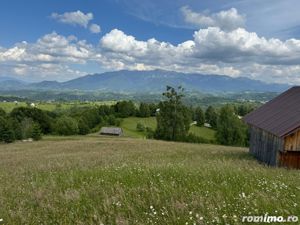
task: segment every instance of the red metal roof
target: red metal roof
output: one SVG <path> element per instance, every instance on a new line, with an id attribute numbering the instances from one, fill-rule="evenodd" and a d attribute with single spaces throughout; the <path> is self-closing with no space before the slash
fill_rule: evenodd
<path id="1" fill-rule="evenodd" d="M 294 130 L 300 127 L 300 88 L 298 85 L 297 87 L 293 87 L 288 90 L 262 106 L 256 110 L 246 115 L 243 119 L 245 122 L 249 124 L 267 131 L 279 137 L 282 137 Z"/>

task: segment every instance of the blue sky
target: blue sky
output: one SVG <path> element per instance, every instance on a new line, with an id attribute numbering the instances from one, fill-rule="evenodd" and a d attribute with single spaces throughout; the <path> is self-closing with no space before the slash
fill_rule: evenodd
<path id="1" fill-rule="evenodd" d="M 299 11 L 300 5 L 299 0 L 230 0 L 184 0 L 103 0 L 99 1 L 91 0 L 0 0 L 0 76 L 10 76 L 29 81 L 48 80 L 56 80 L 63 81 L 87 74 L 121 69 L 140 70 L 160 69 L 198 73 L 227 75 L 234 77 L 243 76 L 270 82 L 300 84 L 300 15 Z"/>

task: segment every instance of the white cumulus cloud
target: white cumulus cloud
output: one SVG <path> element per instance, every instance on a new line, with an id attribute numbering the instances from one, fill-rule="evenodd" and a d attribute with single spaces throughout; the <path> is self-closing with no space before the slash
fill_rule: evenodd
<path id="1" fill-rule="evenodd" d="M 146 40 L 141 40 L 118 29 L 114 29 L 107 33 L 99 40 L 99 44 L 95 45 L 83 40 L 79 40 L 74 36 L 64 36 L 54 32 L 43 36 L 33 43 L 21 42 L 7 48 L 0 47 L 0 74 L 12 74 L 26 76 L 35 76 L 41 78 L 65 80 L 85 74 L 83 69 L 79 71 L 77 67 L 86 68 L 89 72 L 89 65 L 99 65 L 99 70 L 118 70 L 122 69 L 143 70 L 162 69 L 183 72 L 226 75 L 234 77 L 242 76 L 272 82 L 300 84 L 300 40 L 296 39 L 281 40 L 274 38 L 261 37 L 253 32 L 249 32 L 243 28 L 238 28 L 230 31 L 226 31 L 216 27 L 210 27 L 193 32 L 195 33 L 190 39 L 176 45 L 153 38 Z"/>
<path id="2" fill-rule="evenodd" d="M 85 14 L 79 10 L 72 12 L 66 12 L 62 14 L 54 13 L 50 14 L 52 15 L 49 17 L 59 22 L 66 24 L 83 27 L 90 30 L 91 33 L 95 33 L 96 34 L 101 32 L 101 29 L 99 25 L 94 23 L 90 24 L 90 23 L 93 19 L 94 18 L 93 13 L 90 12 Z"/>
<path id="3" fill-rule="evenodd" d="M 101 29 L 99 25 L 95 24 L 91 24 L 89 28 L 91 33 L 95 33 L 96 34 L 101 32 Z"/>
<path id="4" fill-rule="evenodd" d="M 185 22 L 186 22 L 195 26 L 198 28 L 215 27 L 219 27 L 227 31 L 233 30 L 237 28 L 244 27 L 245 23 L 245 16 L 242 15 L 238 13 L 237 9 L 233 8 L 215 13 L 201 12 L 194 12 L 189 6 L 185 6 L 181 8 L 181 11 L 184 17 Z"/>
<path id="5" fill-rule="evenodd" d="M 89 21 L 93 19 L 93 15 L 92 13 L 88 13 L 86 14 L 78 10 L 77 11 L 71 12 L 66 12 L 62 14 L 54 13 L 51 14 L 51 18 L 52 18 L 62 23 L 64 23 L 74 25 L 78 25 L 86 28 L 88 26 L 89 22 Z"/>

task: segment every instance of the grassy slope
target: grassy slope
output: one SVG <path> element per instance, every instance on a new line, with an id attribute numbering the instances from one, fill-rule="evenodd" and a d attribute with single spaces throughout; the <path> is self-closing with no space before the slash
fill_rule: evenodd
<path id="1" fill-rule="evenodd" d="M 300 175 L 299 171 L 269 168 L 259 164 L 248 155 L 246 149 L 220 146 L 166 142 L 158 141 L 122 138 L 86 137 L 70 137 L 64 138 L 52 137 L 44 141 L 29 143 L 18 143 L 7 145 L 0 145 L 0 216 L 6 224 L 125 224 L 131 225 L 136 224 L 140 225 L 147 224 L 175 225 L 190 224 L 241 224 L 241 216 L 249 214 L 262 215 L 267 212 L 272 215 L 299 215 L 300 207 Z"/>
<path id="2" fill-rule="evenodd" d="M 125 136 L 142 138 L 146 136 L 146 132 L 139 132 L 136 130 L 136 126 L 139 121 L 141 123 L 148 127 L 150 127 L 154 130 L 156 127 L 156 121 L 155 117 L 147 118 L 129 117 L 131 118 L 125 118 L 122 123 L 121 126 L 123 128 Z M 211 129 L 204 127 L 198 127 L 194 125 L 190 128 L 190 132 L 193 133 L 198 136 L 205 138 L 209 140 L 214 140 L 215 131 Z"/>

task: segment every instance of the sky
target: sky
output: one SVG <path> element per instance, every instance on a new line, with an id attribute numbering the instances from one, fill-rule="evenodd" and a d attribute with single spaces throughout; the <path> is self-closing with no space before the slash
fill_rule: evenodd
<path id="1" fill-rule="evenodd" d="M 190 73 L 226 75 L 233 77 L 245 77 L 275 83 L 286 83 L 300 85 L 300 4 L 298 0 L 172 0 L 44 0 L 0 0 L 0 76 L 13 77 L 21 80 L 30 81 L 53 80 L 64 81 L 88 74 L 119 70 L 148 70 L 159 69 Z"/>

